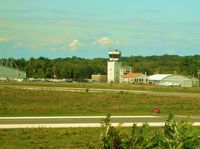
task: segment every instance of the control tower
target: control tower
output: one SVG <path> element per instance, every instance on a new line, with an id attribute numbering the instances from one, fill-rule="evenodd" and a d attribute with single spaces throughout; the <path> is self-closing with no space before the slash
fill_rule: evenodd
<path id="1" fill-rule="evenodd" d="M 108 83 L 119 83 L 120 81 L 120 69 L 122 65 L 122 64 L 119 60 L 121 56 L 121 52 L 118 50 L 111 50 L 108 52 L 109 58 L 107 66 L 107 79 Z"/>

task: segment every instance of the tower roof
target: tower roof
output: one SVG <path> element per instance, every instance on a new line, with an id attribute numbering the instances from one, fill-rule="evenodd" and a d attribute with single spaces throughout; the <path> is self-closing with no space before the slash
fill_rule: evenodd
<path id="1" fill-rule="evenodd" d="M 111 50 L 108 52 L 109 58 L 109 60 L 112 61 L 118 61 L 121 55 L 121 51 L 117 50 Z"/>

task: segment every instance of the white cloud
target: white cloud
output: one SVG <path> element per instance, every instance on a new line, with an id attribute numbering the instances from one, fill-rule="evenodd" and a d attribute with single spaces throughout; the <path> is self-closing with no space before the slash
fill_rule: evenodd
<path id="1" fill-rule="evenodd" d="M 50 37 L 46 37 L 46 39 L 42 40 L 43 39 L 39 40 L 45 43 L 43 44 L 52 45 L 59 45 L 64 43 L 65 42 L 63 38 L 53 37 L 48 38 Z M 59 35 L 59 37 L 60 37 L 60 36 Z"/>
<path id="2" fill-rule="evenodd" d="M 20 42 L 15 43 L 12 47 L 13 48 L 20 48 L 24 45 Z"/>
<path id="3" fill-rule="evenodd" d="M 169 49 L 168 49 L 164 51 L 166 54 L 175 54 L 175 50 Z"/>
<path id="4" fill-rule="evenodd" d="M 116 40 L 112 42 L 113 44 L 118 45 L 128 45 L 130 43 L 128 41 L 124 41 Z"/>
<path id="5" fill-rule="evenodd" d="M 69 43 L 68 47 L 69 45 L 69 48 L 74 49 L 78 46 L 80 45 L 80 41 L 77 39 L 73 40 Z"/>
<path id="6" fill-rule="evenodd" d="M 54 47 L 49 50 L 54 52 L 55 51 L 60 51 L 68 49 L 64 46 L 60 46 L 58 47 Z"/>
<path id="7" fill-rule="evenodd" d="M 5 43 L 10 41 L 11 40 L 7 37 L 0 37 L 0 42 L 3 43 L 4 42 Z"/>
<path id="8" fill-rule="evenodd" d="M 102 37 L 100 38 L 99 38 L 97 42 L 101 45 L 106 45 L 110 44 L 111 41 L 110 40 L 108 37 Z"/>

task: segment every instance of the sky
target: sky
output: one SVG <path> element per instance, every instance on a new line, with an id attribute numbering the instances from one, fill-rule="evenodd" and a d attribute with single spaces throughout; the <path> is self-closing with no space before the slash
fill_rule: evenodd
<path id="1" fill-rule="evenodd" d="M 171 55 L 200 55 L 200 0 L 0 0 L 0 58 L 16 58 L 45 57 L 49 58 L 68 57 L 76 56 L 86 58 L 105 58 L 108 54 L 108 50 L 113 49 L 117 49 L 121 50 L 123 56 L 135 56 L 139 55 L 143 56 L 168 54 Z"/>

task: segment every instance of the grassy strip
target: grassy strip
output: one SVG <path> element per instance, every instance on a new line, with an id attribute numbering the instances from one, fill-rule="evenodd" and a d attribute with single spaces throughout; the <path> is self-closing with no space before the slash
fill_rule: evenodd
<path id="1" fill-rule="evenodd" d="M 37 129 L 10 129 L 8 130 L 4 129 L 0 130 L 0 139 L 1 149 L 53 149 L 60 148 L 58 149 L 75 148 L 84 148 L 82 149 L 88 148 L 88 146 L 94 145 L 97 149 L 100 144 L 100 139 L 101 129 L 99 128 L 82 128 L 56 129 L 44 128 L 41 128 Z"/>
<path id="2" fill-rule="evenodd" d="M 0 82 L 0 85 L 12 85 L 29 86 L 38 86 L 55 87 L 66 87 L 83 88 L 95 88 L 112 89 L 119 89 L 136 90 L 154 91 L 161 92 L 172 92 L 189 93 L 200 93 L 200 88 L 196 87 L 191 88 L 175 87 L 167 87 L 154 85 L 146 84 L 118 84 L 112 83 L 114 84 L 102 83 L 59 83 L 43 82 L 45 83 L 37 82 Z"/>
<path id="3" fill-rule="evenodd" d="M 98 148 L 100 148 L 100 143 L 101 145 L 100 139 L 101 135 L 104 131 L 106 131 L 101 128 L 80 128 L 56 129 L 44 128 L 41 128 L 37 129 L 0 129 L 0 139 L 1 149 L 19 149 L 17 148 L 24 149 L 37 149 L 35 148 L 44 149 L 53 149 L 57 148 L 61 149 L 72 148 L 83 148 L 83 149 L 91 147 Z M 155 131 L 160 131 L 160 128 L 150 128 L 150 131 L 148 131 L 148 135 L 151 135 L 155 134 Z M 194 127 L 193 129 L 196 134 L 200 134 L 200 127 Z M 120 128 L 121 132 L 130 132 L 130 128 Z"/>
<path id="4" fill-rule="evenodd" d="M 116 93 L 100 93 L 82 92 L 84 93 L 76 92 L 67 92 L 45 91 L 40 91 L 26 90 L 5 88 L 1 88 L 0 93 L 0 116 L 43 116 L 66 115 L 106 115 L 107 113 L 111 113 L 114 115 L 154 115 L 153 111 L 153 107 L 156 106 L 160 107 L 161 114 L 167 115 L 170 113 L 182 115 L 200 115 L 200 98 L 194 97 L 188 97 L 186 98 L 174 96 L 169 97 L 138 94 L 126 93 L 122 92 Z"/>

